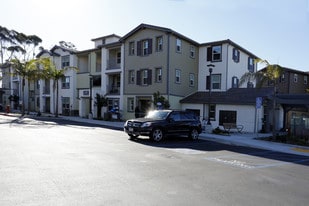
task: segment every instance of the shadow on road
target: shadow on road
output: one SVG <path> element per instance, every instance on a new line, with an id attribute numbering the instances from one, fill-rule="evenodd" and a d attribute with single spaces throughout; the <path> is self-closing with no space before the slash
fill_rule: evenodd
<path id="1" fill-rule="evenodd" d="M 135 143 L 140 144 L 147 146 L 154 147 L 169 149 L 184 149 L 195 150 L 205 152 L 209 152 L 220 151 L 224 150 L 244 155 L 253 156 L 284 162 L 292 163 L 307 166 L 309 166 L 309 157 L 305 156 L 285 153 L 267 150 L 261 149 L 242 146 L 232 145 L 216 142 L 208 140 L 201 140 L 193 141 L 185 137 L 175 136 L 168 137 L 161 142 L 155 142 L 146 137 L 138 138 L 130 140 Z"/>

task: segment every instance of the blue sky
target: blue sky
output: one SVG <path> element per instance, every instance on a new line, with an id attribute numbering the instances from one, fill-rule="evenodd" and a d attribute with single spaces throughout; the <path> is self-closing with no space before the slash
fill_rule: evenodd
<path id="1" fill-rule="evenodd" d="M 71 42 L 76 45 L 78 50 L 83 50 L 93 48 L 93 43 L 91 39 L 111 34 L 124 35 L 140 24 L 145 23 L 170 28 L 200 43 L 229 39 L 250 51 L 259 57 L 267 60 L 272 64 L 279 64 L 286 67 L 303 71 L 309 71 L 309 0 L 26 0 L 1 1 L 0 25 L 27 34 L 35 34 L 42 38 L 44 48 L 50 48 L 62 40 Z"/>

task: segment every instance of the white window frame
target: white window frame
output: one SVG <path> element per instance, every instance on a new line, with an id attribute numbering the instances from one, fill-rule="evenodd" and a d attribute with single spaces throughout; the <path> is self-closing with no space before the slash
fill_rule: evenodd
<path id="1" fill-rule="evenodd" d="M 193 87 L 195 84 L 195 75 L 192 73 L 190 73 L 189 76 L 189 86 Z"/>
<path id="2" fill-rule="evenodd" d="M 212 61 L 221 61 L 222 59 L 222 45 L 215 45 L 217 46 L 213 46 L 212 49 Z M 216 53 L 216 48 L 220 48 L 220 52 Z M 220 58 L 215 57 L 216 55 L 220 55 Z"/>
<path id="3" fill-rule="evenodd" d="M 212 74 L 211 77 L 211 89 L 221 89 L 221 74 Z M 216 86 L 216 87 L 214 86 L 215 84 Z"/>
<path id="4" fill-rule="evenodd" d="M 162 36 L 158 36 L 157 38 L 156 36 L 156 51 L 159 52 L 163 50 L 163 37 Z"/>
<path id="5" fill-rule="evenodd" d="M 304 84 L 307 85 L 308 83 L 308 76 L 304 76 Z"/>
<path id="6" fill-rule="evenodd" d="M 176 69 L 175 72 L 175 83 L 181 83 L 181 70 L 180 69 Z"/>
<path id="7" fill-rule="evenodd" d="M 134 112 L 134 98 L 133 97 L 129 97 L 127 100 L 128 108 L 127 106 L 127 111 L 130 112 Z"/>
<path id="8" fill-rule="evenodd" d="M 64 56 L 62 56 L 61 59 L 61 67 L 64 68 L 70 66 L 70 56 L 68 55 Z"/>
<path id="9" fill-rule="evenodd" d="M 195 58 L 195 48 L 192 44 L 190 47 L 190 56 L 191 58 Z"/>
<path id="10" fill-rule="evenodd" d="M 136 42 L 133 41 L 129 42 L 129 55 L 135 55 L 135 43 Z"/>
<path id="11" fill-rule="evenodd" d="M 66 76 L 62 78 L 61 83 L 61 88 L 64 89 L 69 89 L 70 87 L 70 76 Z"/>
<path id="12" fill-rule="evenodd" d="M 148 69 L 144 69 L 143 71 L 142 69 L 142 85 L 148 85 Z"/>
<path id="13" fill-rule="evenodd" d="M 161 83 L 162 81 L 162 68 L 160 67 L 156 68 L 155 70 L 156 80 L 155 78 L 156 83 Z"/>
<path id="14" fill-rule="evenodd" d="M 144 56 L 148 55 L 148 49 L 149 47 L 148 40 L 144 40 L 142 43 L 142 47 L 143 55 Z"/>
<path id="15" fill-rule="evenodd" d="M 298 74 L 294 74 L 293 79 L 294 79 L 294 83 L 297 83 L 298 81 Z"/>
<path id="16" fill-rule="evenodd" d="M 135 82 L 135 71 L 133 70 L 129 70 L 129 84 L 134 84 Z"/>
<path id="17" fill-rule="evenodd" d="M 180 53 L 182 49 L 182 43 L 181 39 L 177 38 L 176 41 L 176 52 L 179 52 Z"/>

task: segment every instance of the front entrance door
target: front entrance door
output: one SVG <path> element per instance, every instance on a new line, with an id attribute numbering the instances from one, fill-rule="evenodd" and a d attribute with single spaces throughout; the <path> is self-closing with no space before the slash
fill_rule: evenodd
<path id="1" fill-rule="evenodd" d="M 140 115 L 138 116 L 143 117 L 144 117 L 151 108 L 151 97 L 142 97 L 138 98 L 138 105 L 140 113 Z"/>

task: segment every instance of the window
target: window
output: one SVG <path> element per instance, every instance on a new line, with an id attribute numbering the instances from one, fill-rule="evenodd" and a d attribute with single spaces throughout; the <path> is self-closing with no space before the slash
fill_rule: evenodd
<path id="1" fill-rule="evenodd" d="M 91 78 L 93 78 L 92 82 L 93 86 L 98 87 L 102 86 L 101 85 L 101 75 L 96 75 Z"/>
<path id="2" fill-rule="evenodd" d="M 279 82 L 284 82 L 285 80 L 285 74 L 283 73 L 280 77 Z"/>
<path id="3" fill-rule="evenodd" d="M 235 76 L 233 77 L 232 78 L 232 88 L 238 88 L 239 83 L 239 79 Z"/>
<path id="4" fill-rule="evenodd" d="M 176 69 L 175 72 L 175 81 L 176 83 L 180 83 L 181 71 L 178 69 Z"/>
<path id="5" fill-rule="evenodd" d="M 160 36 L 156 38 L 156 51 L 159 52 L 163 50 L 163 38 L 164 37 Z"/>
<path id="6" fill-rule="evenodd" d="M 294 83 L 297 83 L 298 81 L 298 74 L 294 74 Z"/>
<path id="7" fill-rule="evenodd" d="M 138 85 L 142 85 L 144 86 L 148 85 L 151 85 L 152 81 L 152 71 L 148 69 L 144 69 L 137 71 L 137 77 L 136 82 L 137 80 L 136 84 Z"/>
<path id="8" fill-rule="evenodd" d="M 221 74 L 212 74 L 211 77 L 211 85 L 212 85 L 211 89 L 221 89 Z M 210 90 L 209 89 L 210 83 L 209 74 L 206 78 L 206 89 Z"/>
<path id="9" fill-rule="evenodd" d="M 134 84 L 135 82 L 135 71 L 133 70 L 129 70 L 129 84 Z"/>
<path id="10" fill-rule="evenodd" d="M 221 89 L 221 75 L 219 74 L 214 74 L 216 75 L 211 75 L 212 77 L 212 89 Z"/>
<path id="11" fill-rule="evenodd" d="M 142 83 L 143 85 L 147 85 L 148 81 L 148 70 L 144 69 L 146 70 L 142 70 Z"/>
<path id="12" fill-rule="evenodd" d="M 238 63 L 240 59 L 240 51 L 235 48 L 233 48 L 233 53 L 232 57 L 234 61 L 234 62 Z"/>
<path id="13" fill-rule="evenodd" d="M 207 61 L 221 61 L 222 59 L 222 46 L 220 45 L 215 45 L 217 46 L 208 47 L 207 50 Z"/>
<path id="14" fill-rule="evenodd" d="M 223 123 L 235 123 L 236 125 L 237 116 L 237 112 L 235 111 L 220 110 L 219 113 L 219 125 L 223 125 Z"/>
<path id="15" fill-rule="evenodd" d="M 36 83 L 36 89 L 38 89 L 39 91 L 40 87 L 41 80 L 37 80 Z M 5 87 L 4 86 L 4 88 L 5 88 Z"/>
<path id="16" fill-rule="evenodd" d="M 191 58 L 195 58 L 195 48 L 192 44 L 190 47 L 190 56 Z"/>
<path id="17" fill-rule="evenodd" d="M 70 108 L 70 98 L 68 97 L 63 97 L 61 98 L 62 104 L 62 110 L 64 114 L 68 115 L 68 112 Z"/>
<path id="18" fill-rule="evenodd" d="M 68 76 L 66 76 L 62 78 L 62 89 L 69 89 L 70 87 L 70 77 Z"/>
<path id="19" fill-rule="evenodd" d="M 128 98 L 127 101 L 127 111 L 130 112 L 134 112 L 134 98 Z"/>
<path id="20" fill-rule="evenodd" d="M 61 58 L 61 62 L 62 68 L 70 66 L 70 56 L 68 55 L 66 56 L 62 56 Z"/>
<path id="21" fill-rule="evenodd" d="M 195 83 L 194 79 L 195 81 L 195 77 L 193 73 L 190 73 L 189 76 L 189 86 L 194 86 L 194 81 Z"/>
<path id="22" fill-rule="evenodd" d="M 214 121 L 215 121 L 216 113 L 216 105 L 214 104 L 210 104 L 209 113 L 210 114 L 208 114 L 211 120 Z"/>
<path id="23" fill-rule="evenodd" d="M 135 53 L 135 42 L 129 42 L 129 55 L 134 55 Z"/>
<path id="24" fill-rule="evenodd" d="M 307 84 L 308 80 L 308 76 L 304 76 L 304 84 Z"/>
<path id="25" fill-rule="evenodd" d="M 254 72 L 254 59 L 252 57 L 248 57 L 248 71 L 250 72 Z"/>
<path id="26" fill-rule="evenodd" d="M 143 50 L 143 56 L 149 55 L 148 54 L 148 41 L 143 41 L 143 48 L 142 46 Z"/>
<path id="27" fill-rule="evenodd" d="M 108 98 L 107 105 L 108 112 L 109 111 L 119 111 L 119 99 L 114 99 Z"/>
<path id="28" fill-rule="evenodd" d="M 116 59 L 118 65 L 119 64 L 121 63 L 121 52 L 117 52 L 117 61 Z"/>
<path id="29" fill-rule="evenodd" d="M 137 56 L 147 56 L 151 54 L 152 52 L 152 39 L 144 39 L 146 40 L 138 41 L 137 44 Z"/>
<path id="30" fill-rule="evenodd" d="M 159 83 L 162 82 L 162 68 L 156 68 L 155 71 L 155 82 Z"/>
<path id="31" fill-rule="evenodd" d="M 181 40 L 177 38 L 176 41 L 176 52 L 181 52 L 181 51 L 182 47 L 181 49 L 182 44 L 181 46 L 182 43 Z"/>

